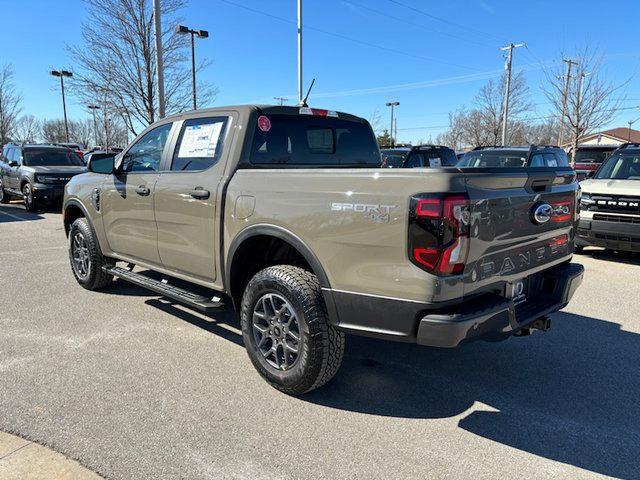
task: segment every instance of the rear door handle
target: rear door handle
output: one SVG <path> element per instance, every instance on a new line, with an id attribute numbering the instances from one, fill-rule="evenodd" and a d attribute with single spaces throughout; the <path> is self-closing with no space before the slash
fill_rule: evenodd
<path id="1" fill-rule="evenodd" d="M 192 198 L 205 200 L 209 198 L 210 196 L 210 192 L 200 187 L 197 187 L 189 193 Z"/>
<path id="2" fill-rule="evenodd" d="M 136 188 L 135 189 L 136 193 L 142 196 L 146 196 L 150 194 L 150 189 L 147 187 L 143 185 L 140 186 Z"/>

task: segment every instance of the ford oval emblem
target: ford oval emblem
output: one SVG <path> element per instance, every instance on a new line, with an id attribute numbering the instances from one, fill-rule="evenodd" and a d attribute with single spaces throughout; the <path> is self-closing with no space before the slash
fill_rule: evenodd
<path id="1" fill-rule="evenodd" d="M 553 209 L 551 205 L 547 203 L 537 203 L 532 209 L 532 219 L 533 223 L 540 225 L 548 222 L 551 218 L 553 211 Z"/>

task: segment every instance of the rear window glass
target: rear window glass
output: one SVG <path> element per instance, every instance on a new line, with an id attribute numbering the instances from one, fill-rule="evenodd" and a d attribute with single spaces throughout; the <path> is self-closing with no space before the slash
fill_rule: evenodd
<path id="1" fill-rule="evenodd" d="M 380 167 L 381 159 L 374 135 L 368 124 L 331 117 L 299 115 L 274 114 L 261 117 L 259 128 L 256 128 L 251 154 L 251 164 L 262 165 L 332 167 Z"/>
<path id="2" fill-rule="evenodd" d="M 527 162 L 528 152 L 502 151 L 474 151 L 466 153 L 458 163 L 457 167 L 472 167 L 476 168 L 489 167 L 523 167 L 527 166 Z M 569 167 L 569 161 L 565 152 L 560 150 L 533 153 L 530 160 L 529 167 Z"/>
<path id="3" fill-rule="evenodd" d="M 583 149 L 579 148 L 575 154 L 575 163 L 593 163 L 600 164 L 611 154 L 613 150 L 608 151 L 600 149 Z"/>
<path id="4" fill-rule="evenodd" d="M 433 168 L 451 166 L 455 166 L 458 160 L 457 157 L 452 149 L 444 148 L 430 148 L 412 152 L 407 162 L 406 167 L 410 168 L 423 167 L 431 167 Z"/>
<path id="5" fill-rule="evenodd" d="M 527 154 L 523 153 L 509 152 L 483 151 L 473 151 L 465 154 L 462 159 L 458 162 L 458 167 L 471 167 L 475 168 L 490 167 L 525 167 L 527 160 Z M 534 162 L 543 162 L 543 159 L 533 159 Z"/>

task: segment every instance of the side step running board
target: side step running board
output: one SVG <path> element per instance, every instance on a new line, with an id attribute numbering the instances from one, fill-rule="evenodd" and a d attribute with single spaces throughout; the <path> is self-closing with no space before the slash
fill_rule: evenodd
<path id="1" fill-rule="evenodd" d="M 136 273 L 128 269 L 115 266 L 113 267 L 102 267 L 106 272 L 116 277 L 152 291 L 180 303 L 205 313 L 211 313 L 225 309 L 222 298 L 215 296 L 211 299 L 207 297 L 170 285 L 164 281 L 155 280 L 139 273 Z"/>

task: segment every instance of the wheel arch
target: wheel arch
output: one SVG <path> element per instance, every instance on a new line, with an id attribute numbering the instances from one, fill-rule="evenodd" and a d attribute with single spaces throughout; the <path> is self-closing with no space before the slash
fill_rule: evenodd
<path id="1" fill-rule="evenodd" d="M 228 293 L 239 307 L 242 289 L 248 280 L 246 276 L 254 274 L 259 270 L 249 273 L 241 267 L 247 264 L 247 260 L 242 264 L 245 254 L 256 254 L 250 250 L 256 243 L 262 246 L 269 244 L 274 247 L 275 251 L 267 251 L 257 266 L 249 263 L 250 267 L 249 272 L 259 267 L 264 267 L 279 263 L 270 262 L 270 260 L 277 260 L 277 253 L 287 246 L 293 250 L 289 253 L 299 255 L 299 261 L 304 260 L 304 266 L 316 275 L 320 284 L 323 289 L 330 289 L 330 283 L 327 275 L 321 263 L 310 247 L 294 233 L 282 227 L 271 225 L 259 224 L 248 227 L 240 232 L 233 240 L 228 251 L 224 274 L 225 285 Z"/>
<path id="2" fill-rule="evenodd" d="M 63 209 L 63 222 L 66 236 L 68 237 L 71 226 L 76 219 L 83 217 L 89 219 L 88 213 L 86 209 L 79 201 L 73 200 L 69 200 L 64 204 Z M 93 231 L 93 227 L 89 221 L 90 226 Z"/>

